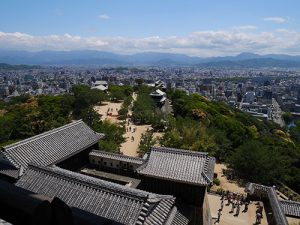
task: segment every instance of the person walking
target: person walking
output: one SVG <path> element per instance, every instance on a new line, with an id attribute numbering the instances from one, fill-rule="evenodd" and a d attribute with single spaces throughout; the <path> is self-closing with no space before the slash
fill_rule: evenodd
<path id="1" fill-rule="evenodd" d="M 235 216 L 238 216 L 240 211 L 240 204 L 238 202 L 236 208 L 236 212 Z"/>
<path id="2" fill-rule="evenodd" d="M 261 217 L 262 217 L 260 213 L 258 211 L 256 214 L 256 224 L 260 224 L 261 222 Z"/>
<path id="3" fill-rule="evenodd" d="M 245 202 L 245 206 L 243 212 L 247 212 L 248 211 L 248 207 L 249 203 L 247 202 Z"/>
<path id="4" fill-rule="evenodd" d="M 234 212 L 235 204 L 233 200 L 232 203 L 230 214 L 231 213 L 233 213 Z"/>
<path id="5" fill-rule="evenodd" d="M 220 220 L 220 218 L 222 214 L 220 210 L 218 211 L 218 215 L 217 219 L 215 223 L 218 223 Z"/>

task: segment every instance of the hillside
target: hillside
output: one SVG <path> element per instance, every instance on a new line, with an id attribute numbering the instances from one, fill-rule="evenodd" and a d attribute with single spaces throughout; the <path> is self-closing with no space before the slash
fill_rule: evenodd
<path id="1" fill-rule="evenodd" d="M 271 185 L 282 182 L 292 187 L 296 191 L 300 192 L 300 142 L 294 137 L 297 135 L 291 135 L 273 123 L 260 120 L 250 115 L 230 107 L 222 103 L 209 101 L 197 94 L 187 95 L 180 91 L 176 91 L 169 93 L 171 97 L 175 116 L 169 119 L 169 124 L 161 143 L 165 146 L 177 148 L 191 149 L 197 151 L 206 151 L 216 157 L 219 161 L 228 163 L 240 178 L 244 178 L 248 181 L 258 182 Z"/>
<path id="2" fill-rule="evenodd" d="M 34 69 L 41 68 L 40 66 L 30 65 L 12 65 L 4 63 L 0 63 L 0 69 L 11 70 L 17 70 L 30 69 Z"/>

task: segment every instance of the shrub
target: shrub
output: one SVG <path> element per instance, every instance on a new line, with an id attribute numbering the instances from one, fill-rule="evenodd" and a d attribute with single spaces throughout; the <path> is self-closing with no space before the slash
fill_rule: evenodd
<path id="1" fill-rule="evenodd" d="M 213 183 L 217 186 L 221 185 L 220 184 L 220 180 L 218 178 L 214 178 L 213 181 Z"/>
<path id="2" fill-rule="evenodd" d="M 217 194 L 222 195 L 223 191 L 224 192 L 226 191 L 222 188 L 218 188 L 217 190 Z"/>

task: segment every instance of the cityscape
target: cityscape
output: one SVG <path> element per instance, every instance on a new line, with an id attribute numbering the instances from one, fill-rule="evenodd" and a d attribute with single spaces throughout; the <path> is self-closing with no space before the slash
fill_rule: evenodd
<path id="1" fill-rule="evenodd" d="M 0 92 L 3 100 L 7 102 L 11 98 L 23 95 L 58 95 L 69 93 L 73 85 L 82 84 L 105 91 L 105 87 L 100 88 L 101 81 L 106 82 L 107 85 L 117 85 L 121 86 L 125 85 L 134 86 L 137 79 L 142 79 L 145 84 L 149 86 L 154 86 L 157 81 L 162 81 L 162 89 L 171 88 L 182 90 L 189 94 L 197 93 L 211 100 L 216 101 L 223 102 L 234 108 L 238 108 L 253 115 L 254 116 L 273 121 L 283 127 L 285 123 L 282 118 L 283 112 L 289 112 L 295 116 L 300 115 L 300 81 L 299 77 L 300 71 L 294 70 L 289 71 L 280 69 L 218 69 L 183 67 L 178 68 L 170 67 L 118 67 L 98 68 L 56 67 L 44 67 L 39 68 L 11 70 L 2 69 L 0 72 L 1 86 Z M 292 126 L 295 124 L 291 123 L 288 125 Z"/>

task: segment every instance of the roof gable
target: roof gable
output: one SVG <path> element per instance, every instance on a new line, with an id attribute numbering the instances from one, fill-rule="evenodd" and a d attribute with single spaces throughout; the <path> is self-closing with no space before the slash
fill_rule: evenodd
<path id="1" fill-rule="evenodd" d="M 72 207 L 78 208 L 93 214 L 125 224 L 137 224 L 162 225 L 168 218 L 170 213 L 174 207 L 175 202 L 175 198 L 171 196 L 153 194 L 151 193 L 109 182 L 66 170 L 60 168 L 55 166 L 49 167 L 44 167 L 30 164 L 24 175 L 19 180 L 16 185 L 27 190 L 50 197 L 58 197 Z"/>
<path id="2" fill-rule="evenodd" d="M 46 166 L 50 165 L 79 152 L 94 144 L 98 142 L 103 135 L 95 132 L 90 128 L 81 120 L 79 120 L 61 127 L 57 128 L 18 142 L 10 145 L 5 146 L 3 154 L 7 160 L 11 162 L 16 168 L 22 167 L 27 168 L 29 162 L 31 162 Z"/>
<path id="3" fill-rule="evenodd" d="M 147 176 L 163 179 L 169 180 L 177 182 L 186 183 L 196 185 L 208 185 L 212 182 L 215 160 L 213 157 L 209 157 L 207 153 L 178 149 L 161 147 L 152 147 L 151 151 L 146 163 L 137 169 L 137 173 Z"/>

